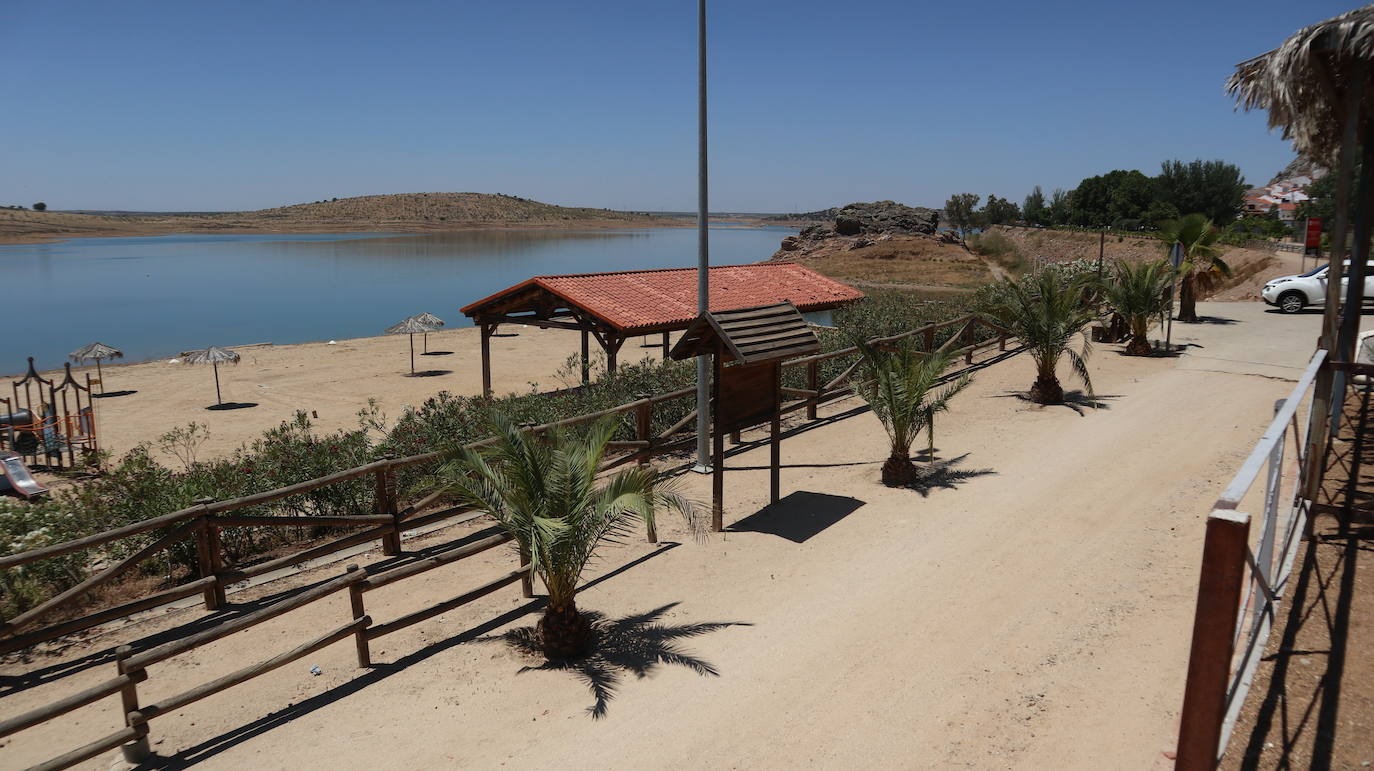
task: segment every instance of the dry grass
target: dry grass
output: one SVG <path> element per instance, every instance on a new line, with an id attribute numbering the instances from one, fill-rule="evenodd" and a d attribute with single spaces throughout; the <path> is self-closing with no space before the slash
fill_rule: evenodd
<path id="1" fill-rule="evenodd" d="M 852 248 L 852 239 L 829 239 L 834 243 L 813 251 L 782 253 L 781 258 L 799 263 L 840 280 L 888 284 L 907 284 L 915 286 L 973 288 L 993 279 L 984 260 L 956 244 L 941 243 L 935 238 L 923 236 L 893 236 L 867 246 Z"/>

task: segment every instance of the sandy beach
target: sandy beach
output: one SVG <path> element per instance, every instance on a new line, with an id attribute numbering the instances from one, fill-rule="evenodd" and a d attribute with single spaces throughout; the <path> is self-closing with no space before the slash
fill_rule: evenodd
<path id="1" fill-rule="evenodd" d="M 103 366 L 105 388 L 112 393 L 133 392 L 95 400 L 101 446 L 117 456 L 143 442 L 153 442 L 168 430 L 194 422 L 207 425 L 212 433 L 200 452 L 204 458 L 228 453 L 302 410 L 322 432 L 358 427 L 357 413 L 374 397 L 385 414 L 394 420 L 406 405 L 418 405 L 435 393 L 476 394 L 481 392 L 480 333 L 476 328 L 458 328 L 429 334 L 429 355 L 423 355 L 423 339 L 416 335 L 416 371 L 440 373 L 411 377 L 407 336 L 384 336 L 288 345 L 249 345 L 237 349 L 243 357 L 237 366 L 220 366 L 219 375 L 224 401 L 256 406 L 231 410 L 208 410 L 215 402 L 214 374 L 209 366 L 170 364 L 168 360 Z M 580 336 L 574 332 L 505 325 L 492 340 L 493 390 L 498 393 L 529 391 L 533 382 L 543 391 L 571 385 L 556 378 L 567 357 L 580 352 Z M 621 362 L 661 357 L 661 348 L 636 337 L 627 342 L 620 355 Z M 6 394 L 14 377 L 0 383 Z M 61 371 L 44 373 L 46 377 L 61 376 Z"/>
<path id="2" fill-rule="evenodd" d="M 1320 315 L 1280 316 L 1255 303 L 1204 303 L 1200 312 L 1227 322 L 1174 326 L 1175 341 L 1190 344 L 1182 357 L 1141 360 L 1100 345 L 1090 363 L 1103 408 L 1035 407 L 1015 397 L 1033 378 L 1024 355 L 982 369 L 940 425 L 937 453 L 949 470 L 921 490 L 892 490 L 876 480 L 885 449 L 879 423 L 853 399 L 828 409 L 831 418 L 790 435 L 783 444 L 783 502 L 768 508 L 764 446 L 746 446 L 728 461 L 726 533 L 695 542 L 677 522 L 662 522 L 659 547 L 634 539 L 598 560 L 578 604 L 615 622 L 616 643 L 596 668 L 548 672 L 498 638 L 503 631 L 532 624 L 537 616 L 513 587 L 377 642 L 373 670 L 357 669 L 347 641 L 159 720 L 153 726 L 154 767 L 253 768 L 577 767 L 692 768 L 900 767 L 923 768 L 1163 768 L 1176 734 L 1205 516 L 1224 481 L 1234 472 L 1307 359 Z M 151 669 L 144 700 L 154 701 L 287 648 L 349 618 L 347 597 L 338 595 Z M 17 713 L 112 676 L 108 650 L 204 618 L 195 607 L 136 624 L 0 670 L 14 677 L 5 710 Z M 509 570 L 512 554 L 497 549 L 368 597 L 368 612 L 385 621 Z M 6 765 L 30 764 L 116 727 L 118 700 L 108 699 L 0 743 Z M 350 384 L 345 377 L 311 397 L 335 400 L 340 412 L 358 382 L 396 388 L 394 404 L 417 397 L 401 395 L 401 340 L 390 339 L 386 367 Z M 549 333 L 538 367 L 550 372 L 577 338 Z M 175 397 L 203 403 L 210 373 L 197 371 Z M 292 382 L 285 355 L 270 361 L 278 395 Z M 709 479 L 687 474 L 682 483 L 696 497 L 709 496 Z M 610 688 L 604 719 L 593 719 L 594 686 Z M 237 603 L 284 590 L 283 582 L 230 596 Z M 462 532 L 446 531 L 407 543 L 413 553 Z M 311 584 L 343 570 L 339 562 L 292 580 Z M 299 389 L 272 409 L 291 410 L 308 395 Z M 469 334 L 461 330 L 439 337 L 451 349 Z M 543 332 L 499 341 L 544 344 Z M 382 559 L 376 552 L 348 559 L 363 564 Z M 111 768 L 111 754 L 82 767 Z"/>

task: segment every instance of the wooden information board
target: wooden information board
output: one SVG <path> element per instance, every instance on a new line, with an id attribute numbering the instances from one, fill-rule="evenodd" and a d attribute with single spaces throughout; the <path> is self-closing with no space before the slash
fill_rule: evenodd
<path id="1" fill-rule="evenodd" d="M 739 431 L 769 422 L 777 408 L 777 396 L 780 386 L 780 368 L 777 361 L 767 361 L 755 364 L 727 366 L 722 368 L 715 413 L 718 417 L 718 430 L 729 432 Z"/>

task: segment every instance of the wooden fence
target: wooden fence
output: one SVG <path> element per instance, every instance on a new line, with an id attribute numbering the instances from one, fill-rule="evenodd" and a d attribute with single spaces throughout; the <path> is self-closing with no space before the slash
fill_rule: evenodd
<path id="1" fill-rule="evenodd" d="M 1287 399 L 1278 401 L 1272 422 L 1216 503 L 1207 521 L 1175 767 L 1187 771 L 1214 768 L 1225 749 L 1265 648 L 1311 512 L 1311 502 L 1304 497 L 1307 477 L 1311 472 L 1306 437 L 1313 416 L 1302 426 L 1297 414 L 1326 360 L 1327 352 L 1318 349 Z M 1252 549 L 1250 534 L 1251 516 L 1236 510 L 1262 471 L 1265 477 L 1260 532 Z M 1296 457 L 1285 472 L 1285 447 L 1291 435 Z"/>
<path id="2" fill-rule="evenodd" d="M 438 522 L 475 520 L 485 515 L 454 506 L 443 506 L 437 493 L 401 507 L 396 491 L 396 469 L 437 460 L 438 452 L 403 458 L 387 458 L 305 482 L 228 501 L 201 500 L 192 507 L 76 540 L 0 557 L 0 571 L 172 527 L 164 536 L 49 600 L 0 624 L 0 653 L 11 652 L 186 597 L 202 593 L 207 610 L 223 607 L 227 585 L 377 540 L 386 555 L 399 555 L 401 533 Z M 0 738 L 52 719 L 111 695 L 120 694 L 126 726 L 103 738 L 55 758 L 36 768 L 65 768 L 121 745 L 131 759 L 146 754 L 149 721 L 281 666 L 342 639 L 354 637 L 359 666 L 370 667 L 370 641 L 474 601 L 518 581 L 526 598 L 534 595 L 527 555 L 521 553 L 515 568 L 460 595 L 393 620 L 375 624 L 365 608 L 364 594 L 510 542 L 507 534 L 493 534 L 442 554 L 398 566 L 377 566 L 371 571 L 350 566 L 345 574 L 296 595 L 223 622 L 203 632 L 136 654 L 126 646 L 117 651 L 117 675 L 108 681 L 0 723 Z M 155 704 L 140 706 L 136 686 L 148 678 L 146 668 L 346 589 L 349 593 L 353 619 L 316 639 Z M 84 594 L 135 568 L 139 563 L 185 539 L 195 539 L 200 576 L 189 583 L 77 618 L 24 632 L 41 619 L 73 604 Z M 358 532 L 282 557 L 237 570 L 225 567 L 218 530 L 232 526 L 299 526 L 304 524 L 359 528 Z M 694 395 L 694 388 L 687 388 L 529 429 L 537 432 L 583 423 L 616 414 L 633 414 L 637 439 L 612 443 L 625 453 L 607 461 L 605 469 L 629 462 L 647 463 L 652 456 L 692 444 L 695 438 L 674 436 L 695 419 L 695 411 L 656 436 L 649 433 L 654 405 Z M 374 477 L 375 514 L 348 516 L 249 516 L 233 512 L 367 476 Z M 994 346 L 1005 351 L 1009 331 L 973 314 L 869 342 L 880 347 L 915 338 L 922 350 L 961 353 L 969 366 L 976 351 Z M 786 362 L 783 367 L 801 371 L 808 387 L 785 389 L 794 399 L 783 412 L 803 411 L 814 420 L 817 406 L 852 394 L 859 360 L 825 383 L 819 381 L 820 365 L 827 360 L 857 355 L 856 346 Z M 940 330 L 955 330 L 940 346 L 934 345 Z M 467 446 L 476 448 L 492 440 L 483 440 Z"/>

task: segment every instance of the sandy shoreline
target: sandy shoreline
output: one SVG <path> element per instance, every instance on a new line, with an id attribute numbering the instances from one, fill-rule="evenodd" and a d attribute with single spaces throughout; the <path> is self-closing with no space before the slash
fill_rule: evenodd
<path id="1" fill-rule="evenodd" d="M 206 458 L 227 454 L 303 410 L 321 432 L 358 428 L 357 412 L 375 397 L 383 413 L 394 420 L 406 405 L 416 406 L 441 391 L 473 396 L 481 391 L 480 336 L 478 328 L 468 327 L 433 332 L 427 337 L 431 355 L 423 355 L 423 338 L 416 336 L 416 370 L 435 374 L 411 377 L 407 336 L 382 336 L 282 345 L 246 345 L 237 349 L 243 358 L 238 366 L 220 366 L 219 375 L 224 401 L 256 405 L 250 408 L 220 411 L 205 408 L 216 403 L 212 368 L 168 363 L 167 358 L 138 363 L 104 363 L 104 389 L 128 394 L 95 399 L 100 444 L 117 457 L 142 442 L 153 442 L 165 432 L 194 421 L 208 425 L 212 434 L 200 453 Z M 573 332 L 506 324 L 492 340 L 493 390 L 499 394 L 530 391 L 532 382 L 545 391 L 575 384 L 557 379 L 559 367 L 580 351 L 580 336 Z M 642 358 L 662 358 L 655 338 L 631 338 L 620 353 L 624 364 Z M 0 393 L 8 395 L 13 376 L 0 379 Z M 94 379 L 95 366 L 72 368 L 79 378 L 88 369 Z M 62 376 L 60 370 L 44 372 L 44 377 Z"/>

